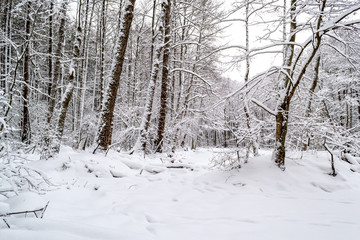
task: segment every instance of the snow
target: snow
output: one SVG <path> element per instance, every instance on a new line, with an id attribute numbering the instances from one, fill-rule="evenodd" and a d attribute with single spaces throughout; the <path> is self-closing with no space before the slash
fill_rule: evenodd
<path id="1" fill-rule="evenodd" d="M 277 166 L 271 162 L 271 151 L 262 150 L 259 157 L 251 158 L 248 164 L 243 164 L 241 169 L 229 171 L 222 171 L 212 166 L 210 161 L 218 154 L 224 153 L 222 149 L 201 149 L 194 151 L 178 152 L 172 157 L 160 154 L 148 156 L 144 159 L 143 155 L 120 153 L 109 151 L 107 157 L 100 153 L 95 155 L 62 147 L 60 154 L 54 159 L 29 162 L 31 167 L 44 171 L 59 188 L 41 196 L 31 193 L 24 193 L 19 196 L 0 202 L 0 211 L 7 211 L 13 207 L 34 208 L 50 201 L 49 205 L 43 219 L 27 216 L 5 217 L 11 228 L 10 229 L 0 220 L 0 239 L 47 239 L 70 239 L 74 240 L 97 239 L 170 239 L 174 240 L 193 239 L 314 239 L 358 239 L 360 232 L 360 207 L 360 174 L 351 170 L 352 165 L 337 159 L 335 163 L 338 175 L 334 178 L 328 174 L 331 172 L 329 156 L 326 152 L 288 154 L 285 171 L 279 170 Z M 168 168 L 172 166 L 184 166 L 184 168 Z"/>
<path id="2" fill-rule="evenodd" d="M 6 213 L 10 212 L 10 206 L 9 204 L 4 202 L 0 202 L 0 215 L 6 214 Z"/>
<path id="3" fill-rule="evenodd" d="M 6 202 L 9 206 L 8 212 L 19 212 L 31 210 L 37 210 L 42 208 L 45 207 L 46 203 L 45 199 L 41 196 L 33 192 L 23 192 L 25 193 L 20 193 L 19 195 L 9 199 L 5 202 L 6 205 Z"/>

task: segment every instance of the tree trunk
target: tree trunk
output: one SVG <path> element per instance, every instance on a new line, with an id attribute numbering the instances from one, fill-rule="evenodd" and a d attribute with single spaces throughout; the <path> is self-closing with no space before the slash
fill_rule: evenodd
<path id="1" fill-rule="evenodd" d="M 275 143 L 275 147 L 273 155 L 275 162 L 281 169 L 284 169 L 285 161 L 285 155 L 286 151 L 285 146 L 287 131 L 288 126 L 289 106 L 290 101 L 287 97 L 284 102 L 278 107 L 276 117 L 276 128 Z"/>
<path id="2" fill-rule="evenodd" d="M 274 149 L 273 158 L 276 164 L 282 169 L 284 169 L 285 161 L 285 145 L 288 123 L 288 113 L 289 108 L 290 100 L 287 95 L 288 91 L 287 91 L 290 80 L 289 78 L 290 72 L 290 67 L 292 64 L 294 53 L 294 45 L 292 44 L 287 44 L 284 50 L 284 54 L 283 65 L 286 68 L 282 71 L 287 71 L 287 74 L 283 73 L 281 76 L 280 83 L 281 84 L 280 88 L 286 90 L 286 96 L 282 99 L 280 104 L 277 108 L 276 120 L 275 141 L 275 145 Z M 291 0 L 290 13 L 290 25 L 289 42 L 294 43 L 296 38 L 296 26 L 297 28 L 296 19 L 296 0 Z M 284 8 L 286 8 L 286 1 L 284 1 Z M 285 37 L 287 35 L 283 33 Z"/>
<path id="3" fill-rule="evenodd" d="M 49 97 L 51 94 L 51 91 L 53 79 L 53 37 L 53 9 L 54 5 L 53 0 L 50 0 L 50 6 L 49 13 L 50 11 L 49 18 L 49 30 L 48 55 L 49 55 L 48 58 L 48 90 L 47 90 Z M 51 98 L 50 97 L 48 99 L 49 103 L 51 102 Z"/>
<path id="4" fill-rule="evenodd" d="M 158 44 L 155 44 L 155 40 L 152 42 L 152 46 L 156 45 L 155 46 L 155 52 L 153 47 L 151 51 L 154 51 L 151 55 L 155 57 L 150 61 L 153 63 L 151 73 L 150 81 L 148 86 L 146 102 L 145 106 L 144 113 L 140 127 L 140 132 L 134 147 L 131 153 L 138 150 L 145 151 L 147 143 L 147 136 L 150 125 L 152 113 L 152 109 L 155 92 L 156 83 L 158 76 L 160 68 L 161 54 L 164 46 L 160 43 L 163 41 L 163 37 L 164 33 L 163 24 L 160 24 L 158 31 Z M 154 26 L 155 18 L 155 12 L 153 9 L 152 26 Z M 165 9 L 162 9 L 161 15 L 165 17 Z M 154 1 L 153 8 L 156 9 L 156 1 Z M 152 32 L 153 36 L 155 36 L 155 32 Z"/>
<path id="5" fill-rule="evenodd" d="M 299 74 L 296 78 L 294 77 L 295 69 L 297 62 L 294 63 L 290 73 L 292 84 L 287 83 L 284 92 L 283 96 L 277 108 L 276 119 L 276 125 L 275 146 L 273 156 L 275 162 L 283 171 L 285 168 L 285 145 L 288 126 L 288 122 L 289 112 L 291 100 L 294 95 L 296 90 L 304 76 L 309 66 L 316 54 L 320 46 L 323 33 L 319 31 L 315 32 L 314 39 L 311 43 L 313 48 L 309 55 L 308 59 L 304 61 L 304 62 L 300 69 L 298 70 Z M 326 0 L 323 0 L 321 3 L 319 15 L 317 21 L 316 29 L 320 29 L 323 15 L 326 4 Z M 298 60 L 300 55 L 304 53 L 304 48 L 302 48 L 298 55 L 297 60 Z M 296 10 L 296 6 L 292 5 L 292 12 Z M 294 23 L 290 25 L 296 27 L 296 22 Z M 289 77 L 286 78 L 290 81 Z M 296 19 L 293 16 L 292 19 Z M 288 66 L 286 63 L 285 61 L 286 66 Z"/>
<path id="6" fill-rule="evenodd" d="M 252 136 L 257 133 L 253 133 L 251 125 L 251 121 L 250 110 L 247 105 L 247 99 L 244 99 L 244 111 L 246 118 L 246 124 L 249 134 L 250 138 L 249 140 L 245 142 L 246 148 L 245 163 L 249 162 L 248 161 L 251 149 L 252 149 L 254 156 L 258 156 L 258 151 L 257 146 L 256 137 Z M 249 27 L 250 9 L 250 2 L 246 0 L 245 13 L 245 25 L 246 51 L 248 52 L 250 49 Z M 247 54 L 245 59 L 246 65 L 244 80 L 245 83 L 247 83 L 249 79 L 250 69 L 250 56 Z"/>
<path id="7" fill-rule="evenodd" d="M 156 144 L 156 152 L 162 152 L 163 148 L 164 135 L 166 118 L 167 108 L 169 77 L 169 68 L 170 46 L 170 42 L 171 38 L 170 27 L 171 5 L 171 0 L 163 1 L 162 4 L 162 9 L 164 9 L 165 14 L 163 23 L 164 27 L 164 48 L 163 57 L 162 78 L 161 87 L 160 106 L 159 117 L 157 137 Z"/>
<path id="8" fill-rule="evenodd" d="M 57 130 L 56 130 L 58 139 L 59 138 L 60 140 L 63 134 L 67 112 L 68 107 L 74 90 L 74 86 L 75 70 L 71 68 L 67 79 L 68 84 L 66 88 L 66 90 L 63 97 L 62 98 L 60 109 L 59 117 L 57 126 Z M 59 151 L 59 145 L 57 148 L 57 151 Z M 73 64 L 74 63 L 70 64 L 73 65 Z"/>
<path id="9" fill-rule="evenodd" d="M 27 42 L 24 54 L 24 83 L 22 96 L 23 98 L 23 111 L 22 126 L 21 139 L 23 143 L 28 144 L 30 143 L 31 133 L 30 127 L 29 104 L 29 97 L 30 75 L 30 70 L 29 66 L 30 60 L 30 37 L 31 19 L 30 15 L 31 7 L 31 3 L 29 0 L 27 3 L 27 16 L 25 26 L 26 40 Z"/>
<path id="10" fill-rule="evenodd" d="M 48 111 L 47 122 L 50 124 L 53 114 L 55 106 L 57 89 L 59 78 L 61 74 L 61 60 L 62 56 L 63 44 L 65 37 L 65 32 L 66 14 L 66 10 L 68 2 L 67 0 L 64 0 L 61 5 L 60 12 L 60 22 L 59 29 L 57 34 L 58 38 L 56 51 L 55 54 L 55 62 L 53 76 L 52 83 L 51 87 L 50 100 Z"/>
<path id="11" fill-rule="evenodd" d="M 98 136 L 97 141 L 100 147 L 105 150 L 107 149 L 111 140 L 112 126 L 115 106 L 118 88 L 119 88 L 120 80 L 125 54 L 133 15 L 135 0 L 126 1 L 125 10 L 118 39 L 117 38 L 117 43 L 115 60 L 112 71 L 112 76 L 107 94 L 107 96 L 101 116 L 99 132 Z"/>
<path id="12" fill-rule="evenodd" d="M 62 137 L 64 129 L 65 123 L 68 107 L 72 97 L 74 91 L 74 87 L 75 71 L 74 67 L 76 64 L 80 55 L 81 39 L 81 31 L 82 33 L 81 24 L 81 17 L 80 12 L 81 6 L 79 6 L 78 19 L 76 31 L 74 47 L 73 52 L 73 58 L 70 65 L 69 74 L 67 78 L 67 82 L 68 82 L 66 89 L 60 103 L 60 111 L 58 120 L 57 125 L 56 133 L 59 140 L 57 145 L 55 148 L 57 152 L 60 150 L 60 141 Z"/>
<path id="13" fill-rule="evenodd" d="M 5 93 L 7 92 L 6 85 L 7 78 L 6 73 L 7 60 L 7 47 L 5 44 L 4 46 L 0 46 L 0 89 L 4 90 L 4 94 Z M 7 29 L 8 21 L 8 14 L 9 6 L 8 0 L 5 0 L 0 2 L 0 28 L 6 37 L 8 33 Z"/>
<path id="14" fill-rule="evenodd" d="M 101 17 L 100 36 L 100 77 L 99 86 L 100 98 L 98 108 L 99 112 L 100 111 L 102 107 L 104 90 L 104 74 L 105 54 L 105 40 L 106 24 L 105 20 L 106 10 L 106 0 L 103 0 L 102 5 Z"/>
<path id="15" fill-rule="evenodd" d="M 78 73 L 80 84 L 80 91 L 79 112 L 79 126 L 78 130 L 80 136 L 83 122 L 85 103 L 86 88 L 87 82 L 87 63 L 88 57 L 87 59 L 88 43 L 88 29 L 90 32 L 91 22 L 92 22 L 90 18 L 90 22 L 88 27 L 89 4 L 89 0 L 86 0 L 85 11 L 83 18 L 84 23 L 83 26 L 82 47 L 81 54 L 80 58 L 82 59 L 81 62 L 81 69 L 79 69 L 79 75 Z M 79 140 L 80 142 L 80 137 Z"/>

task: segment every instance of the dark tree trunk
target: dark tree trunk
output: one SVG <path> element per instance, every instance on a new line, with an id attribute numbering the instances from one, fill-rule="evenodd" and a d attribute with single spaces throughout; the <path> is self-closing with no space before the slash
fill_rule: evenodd
<path id="1" fill-rule="evenodd" d="M 30 74 L 30 70 L 29 66 L 30 60 L 30 36 L 31 20 L 30 15 L 31 7 L 31 3 L 29 0 L 27 3 L 27 17 L 25 25 L 26 39 L 27 42 L 26 45 L 24 57 L 24 83 L 22 96 L 23 98 L 23 109 L 22 126 L 21 139 L 23 143 L 29 144 L 30 143 L 31 133 L 30 126 L 29 105 L 29 96 Z"/>
<path id="2" fill-rule="evenodd" d="M 5 46 L 0 46 L 0 88 L 4 90 L 5 94 L 6 92 L 6 70 L 7 60 L 6 58 L 7 46 L 3 45 Z M 5 35 L 7 35 L 7 30 L 8 8 L 9 10 L 8 3 L 9 5 L 8 0 L 3 0 L 5 1 L 0 1 L 0 28 Z"/>
<path id="3" fill-rule="evenodd" d="M 289 109 L 290 99 L 286 98 L 284 102 L 278 107 L 276 117 L 276 127 L 275 144 L 274 157 L 273 155 L 276 164 L 281 168 L 283 168 L 285 164 L 285 155 L 286 151 L 285 146 L 287 132 L 288 124 Z"/>
<path id="4" fill-rule="evenodd" d="M 65 29 L 66 15 L 67 1 L 63 1 L 61 5 L 60 14 L 60 22 L 59 29 L 57 34 L 58 38 L 57 42 L 57 46 L 55 54 L 55 62 L 53 76 L 51 87 L 50 100 L 47 119 L 47 122 L 50 123 L 52 118 L 55 106 L 57 89 L 59 78 L 61 74 L 61 63 L 63 44 L 65 36 Z"/>
<path id="5" fill-rule="evenodd" d="M 290 81 L 289 75 L 291 75 L 290 68 L 292 64 L 294 55 L 294 44 L 286 45 L 284 52 L 284 58 L 283 65 L 288 69 L 286 74 L 282 74 L 281 84 L 283 84 L 282 88 L 287 91 L 281 104 L 277 108 L 276 121 L 275 140 L 275 144 L 273 156 L 275 163 L 282 169 L 284 169 L 285 161 L 285 152 L 286 154 L 285 146 L 287 131 L 290 100 L 288 93 L 289 93 L 288 88 L 291 86 L 288 86 Z M 290 0 L 290 29 L 289 36 L 290 34 L 289 42 L 295 42 L 296 36 L 296 30 L 297 26 L 296 19 L 297 14 L 296 11 L 296 0 Z M 286 2 L 284 2 L 284 9 L 286 6 Z"/>
<path id="6" fill-rule="evenodd" d="M 105 21 L 106 9 L 106 0 L 103 0 L 102 5 L 101 18 L 100 37 L 100 79 L 99 86 L 100 98 L 99 103 L 98 110 L 101 110 L 102 106 L 104 90 L 103 88 L 104 84 L 104 72 L 105 52 L 105 37 L 106 25 Z"/>
<path id="7" fill-rule="evenodd" d="M 104 105 L 104 109 L 102 111 L 99 132 L 97 141 L 99 145 L 102 149 L 107 149 L 111 140 L 113 118 L 114 116 L 114 110 L 117 96 L 117 92 L 119 87 L 121 74 L 127 45 L 133 15 L 135 0 L 129 0 L 127 5 L 125 7 L 125 13 L 123 17 L 123 23 L 121 27 L 117 41 L 116 53 L 115 60 L 114 68 L 112 70 L 112 76 L 107 94 L 107 98 Z"/>
<path id="8" fill-rule="evenodd" d="M 53 51 L 53 9 L 54 5 L 53 0 L 50 0 L 50 6 L 49 13 L 50 11 L 49 18 L 49 42 L 48 55 L 49 53 L 48 62 L 48 82 L 49 80 L 48 87 L 48 95 L 50 96 L 51 95 L 51 91 L 53 79 L 52 75 L 53 73 L 53 61 L 52 57 Z M 49 97 L 49 103 L 51 102 L 51 98 Z"/>
<path id="9" fill-rule="evenodd" d="M 171 37 L 170 28 L 171 3 L 171 0 L 167 0 L 162 2 L 162 8 L 165 9 L 165 13 L 164 20 L 163 24 L 165 28 L 164 33 L 165 37 L 164 38 L 164 47 L 163 58 L 162 77 L 161 88 L 160 105 L 159 118 L 156 145 L 157 146 L 156 151 L 158 152 L 162 152 L 163 148 L 164 135 L 166 118 L 167 108 L 168 93 L 169 77 L 169 68 L 170 46 L 170 41 Z"/>

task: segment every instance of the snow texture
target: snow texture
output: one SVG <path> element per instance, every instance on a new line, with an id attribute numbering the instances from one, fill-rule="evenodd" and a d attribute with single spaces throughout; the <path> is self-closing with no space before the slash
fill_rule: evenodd
<path id="1" fill-rule="evenodd" d="M 339 159 L 335 161 L 338 175 L 334 177 L 330 176 L 331 169 L 328 154 L 324 152 L 299 154 L 295 153 L 288 154 L 286 171 L 282 171 L 272 162 L 270 151 L 260 151 L 260 156 L 251 159 L 238 170 L 224 171 L 210 166 L 211 159 L 223 153 L 223 149 L 200 149 L 196 151 L 178 152 L 174 156 L 158 155 L 147 156 L 145 160 L 142 155 L 119 153 L 110 150 L 106 157 L 83 152 L 77 152 L 67 147 L 62 147 L 59 156 L 54 159 L 29 162 L 30 167 L 46 172 L 53 182 L 63 187 L 41 196 L 28 193 L 0 202 L 0 212 L 30 208 L 43 207 L 45 202 L 50 201 L 48 208 L 43 219 L 19 216 L 6 217 L 10 230 L 2 220 L 0 226 L 0 239 L 34 239 L 38 240 L 61 239 L 81 240 L 90 239 L 124 240 L 149 239 L 179 240 L 190 239 L 235 239 L 277 239 L 300 239 L 343 239 L 352 240 L 359 239 L 360 231 L 360 223 L 358 218 L 360 214 L 360 174 L 351 170 L 352 165 Z M 176 165 L 180 168 L 170 168 Z"/>

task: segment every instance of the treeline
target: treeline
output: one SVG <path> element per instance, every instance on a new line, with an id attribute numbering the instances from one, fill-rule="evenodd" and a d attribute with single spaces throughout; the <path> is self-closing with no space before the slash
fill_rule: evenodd
<path id="1" fill-rule="evenodd" d="M 18 148 L 38 150 L 45 159 L 57 153 L 63 143 L 78 149 L 106 150 L 112 148 L 123 151 L 164 152 L 174 151 L 178 148 L 195 148 L 199 146 L 237 147 L 244 150 L 241 161 L 247 161 L 249 156 L 257 154 L 260 147 L 274 148 L 274 161 L 283 169 L 285 162 L 286 146 L 301 150 L 326 148 L 344 153 L 357 154 L 359 147 L 360 106 L 358 77 L 359 37 L 357 13 L 360 7 L 358 1 L 273 1 L 249 0 L 235 1 L 227 10 L 217 1 L 210 0 L 116 1 L 98 0 L 58 1 L 5 0 L 0 3 L 0 26 L 1 30 L 0 49 L 0 134 L 1 146 L 0 153 L 4 155 Z M 235 56 L 229 64 L 242 65 L 243 71 L 237 82 L 224 78 L 221 73 L 227 68 L 220 62 L 224 50 L 233 50 Z M 224 29 L 234 21 L 241 22 L 239 45 L 220 45 Z M 283 62 L 261 72 L 253 62 L 269 61 L 281 58 Z"/>

